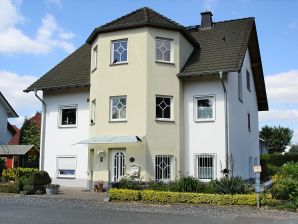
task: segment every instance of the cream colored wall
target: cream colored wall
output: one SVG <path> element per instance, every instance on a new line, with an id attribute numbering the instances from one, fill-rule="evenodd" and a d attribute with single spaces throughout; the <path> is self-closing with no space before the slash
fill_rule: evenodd
<path id="1" fill-rule="evenodd" d="M 154 161 L 155 155 L 161 155 L 166 154 L 173 155 L 175 159 L 175 178 L 179 177 L 181 162 L 180 158 L 181 158 L 180 152 L 183 148 L 181 148 L 183 136 L 181 135 L 181 131 L 183 124 L 180 115 L 183 111 L 180 106 L 181 104 L 181 97 L 183 94 L 182 84 L 176 75 L 184 64 L 180 62 L 185 62 L 189 56 L 192 50 L 192 46 L 186 42 L 186 40 L 182 37 L 180 33 L 172 31 L 150 28 L 148 30 L 148 65 L 147 88 L 147 127 L 146 131 L 147 145 L 147 152 L 146 156 L 147 160 L 147 169 L 150 176 L 154 177 Z M 169 122 L 163 121 L 155 121 L 155 99 L 156 95 L 164 95 L 173 96 L 174 116 L 173 115 L 174 120 Z M 168 38 L 173 40 L 173 46 L 174 54 L 173 63 L 163 63 L 155 62 L 155 41 L 156 37 Z"/>
<path id="2" fill-rule="evenodd" d="M 174 155 L 176 162 L 176 177 L 180 170 L 180 151 L 183 143 L 181 116 L 182 111 L 180 107 L 183 94 L 182 84 L 176 75 L 184 64 L 191 53 L 193 48 L 181 34 L 177 32 L 151 28 L 140 28 L 137 29 L 100 34 L 91 47 L 98 46 L 98 60 L 97 69 L 91 73 L 91 82 L 90 101 L 96 98 L 96 124 L 90 126 L 90 137 L 102 135 L 130 135 L 145 136 L 145 141 L 136 144 L 118 145 L 105 145 L 90 147 L 95 149 L 96 156 L 99 149 L 105 151 L 105 157 L 102 163 L 99 162 L 99 157 L 95 156 L 94 167 L 94 180 L 99 179 L 108 180 L 110 163 L 109 154 L 109 148 L 126 148 L 126 167 L 129 172 L 131 164 L 141 166 L 141 176 L 146 179 L 150 178 L 154 178 L 154 159 L 155 155 L 166 154 Z M 173 96 L 174 106 L 174 122 L 159 122 L 155 121 L 155 95 L 168 95 Z M 173 39 L 174 49 L 174 64 L 159 63 L 155 62 L 155 37 L 161 37 Z M 127 95 L 127 122 L 111 122 L 109 117 L 110 109 L 110 96 L 116 96 L 119 95 Z M 111 41 L 120 39 L 128 39 L 128 63 L 120 65 L 110 65 L 111 61 Z M 132 163 L 129 162 L 129 157 L 134 157 L 136 162 Z"/>

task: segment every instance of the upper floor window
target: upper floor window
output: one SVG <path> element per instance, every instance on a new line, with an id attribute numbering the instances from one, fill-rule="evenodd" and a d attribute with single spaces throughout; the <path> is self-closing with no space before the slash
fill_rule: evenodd
<path id="1" fill-rule="evenodd" d="M 251 130 L 251 117 L 250 113 L 247 113 L 247 116 L 248 128 L 249 133 Z"/>
<path id="2" fill-rule="evenodd" d="M 117 64 L 126 63 L 127 61 L 127 50 L 128 40 L 126 39 L 122 40 L 116 40 L 112 42 L 112 64 Z"/>
<path id="3" fill-rule="evenodd" d="M 250 92 L 251 90 L 250 78 L 250 74 L 248 70 L 246 70 L 246 74 L 247 88 Z"/>
<path id="4" fill-rule="evenodd" d="M 127 111 L 126 113 L 127 105 L 127 97 L 125 96 L 113 96 L 115 97 L 111 97 L 111 102 L 110 100 L 111 107 L 110 112 L 111 110 L 110 119 L 112 121 L 126 121 L 127 119 Z"/>
<path id="5" fill-rule="evenodd" d="M 241 70 L 238 74 L 238 97 L 241 102 L 243 102 L 243 97 L 242 82 L 242 74 Z"/>
<path id="6" fill-rule="evenodd" d="M 92 70 L 95 70 L 97 68 L 98 58 L 98 48 L 96 45 L 93 49 L 92 54 L 92 59 L 93 57 L 92 64 Z"/>
<path id="7" fill-rule="evenodd" d="M 173 98 L 172 96 L 156 96 L 156 120 L 172 120 L 173 118 L 172 112 L 173 108 L 172 104 Z"/>
<path id="8" fill-rule="evenodd" d="M 94 100 L 96 99 L 92 100 L 91 105 L 91 112 L 90 110 L 91 113 L 90 124 L 95 124 L 96 110 L 96 100 Z"/>
<path id="9" fill-rule="evenodd" d="M 198 96 L 196 97 L 195 98 L 195 120 L 198 121 L 211 121 L 215 120 L 215 96 Z"/>
<path id="10" fill-rule="evenodd" d="M 172 53 L 173 55 L 172 48 L 172 40 L 168 39 L 160 38 L 156 38 L 156 61 L 163 62 L 172 62 Z"/>
<path id="11" fill-rule="evenodd" d="M 77 105 L 72 105 L 68 106 L 60 106 L 59 109 L 59 126 L 64 127 L 75 127 L 77 124 Z"/>

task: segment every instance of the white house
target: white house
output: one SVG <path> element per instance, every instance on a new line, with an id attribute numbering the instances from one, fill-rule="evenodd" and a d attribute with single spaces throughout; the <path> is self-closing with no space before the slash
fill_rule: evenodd
<path id="1" fill-rule="evenodd" d="M 48 171 L 55 182 L 68 186 L 90 186 L 91 181 L 117 181 L 126 173 L 144 178 L 166 181 L 177 179 L 183 175 L 192 175 L 205 182 L 225 175 L 236 175 L 248 179 L 253 177 L 252 169 L 254 164 L 259 164 L 258 127 L 258 111 L 268 110 L 268 106 L 262 66 L 254 17 L 213 23 L 211 11 L 202 13 L 201 25 L 185 27 L 173 21 L 149 8 L 145 7 L 130 13 L 95 29 L 88 38 L 86 43 L 25 90 L 25 92 L 43 90 L 43 99 L 36 95 L 43 102 L 43 125 L 40 168 Z"/>
<path id="2" fill-rule="evenodd" d="M 0 144 L 7 144 L 8 142 L 12 137 L 15 132 L 14 130 L 9 130 L 11 129 L 10 125 L 11 126 L 8 121 L 8 118 L 14 118 L 18 117 L 17 113 L 15 111 L 6 99 L 0 91 Z M 13 133 L 11 132 L 14 131 Z"/>

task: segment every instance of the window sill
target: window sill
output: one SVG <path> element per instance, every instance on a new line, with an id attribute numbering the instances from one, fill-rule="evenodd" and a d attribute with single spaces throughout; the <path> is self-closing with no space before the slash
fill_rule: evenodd
<path id="1" fill-rule="evenodd" d="M 120 62 L 118 63 L 110 64 L 110 66 L 124 65 L 127 65 L 129 63 L 127 62 Z"/>
<path id="2" fill-rule="evenodd" d="M 109 120 L 110 123 L 123 123 L 127 122 L 127 119 L 121 119 L 117 120 Z"/>
<path id="3" fill-rule="evenodd" d="M 173 123 L 176 121 L 173 119 L 162 119 L 156 118 L 155 121 L 158 122 L 169 122 Z"/>
<path id="4" fill-rule="evenodd" d="M 70 177 L 64 176 L 58 176 L 57 179 L 76 179 L 76 177 L 74 176 L 68 176 Z"/>
<path id="5" fill-rule="evenodd" d="M 196 119 L 195 121 L 196 123 L 205 122 L 215 122 L 215 119 Z"/>
<path id="6" fill-rule="evenodd" d="M 60 125 L 57 127 L 62 128 L 77 128 L 77 125 Z"/>
<path id="7" fill-rule="evenodd" d="M 157 60 L 154 62 L 164 64 L 176 65 L 175 64 L 174 62 L 165 61 L 161 61 Z"/>
<path id="8" fill-rule="evenodd" d="M 97 69 L 97 67 L 96 67 L 92 69 L 91 73 L 95 72 Z"/>

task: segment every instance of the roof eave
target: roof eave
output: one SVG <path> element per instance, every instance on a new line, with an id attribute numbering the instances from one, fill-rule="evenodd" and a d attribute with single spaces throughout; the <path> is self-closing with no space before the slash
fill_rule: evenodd
<path id="1" fill-rule="evenodd" d="M 7 100 L 0 91 L 0 98 L 3 100 L 4 104 L 6 107 L 8 111 L 7 114 L 9 119 L 10 118 L 15 118 L 19 117 L 15 110 L 13 108 Z"/>
<path id="2" fill-rule="evenodd" d="M 181 32 L 185 38 L 189 40 L 193 45 L 195 47 L 200 47 L 199 43 L 195 40 L 195 39 L 186 29 L 182 27 L 178 27 L 170 26 L 162 24 L 153 24 L 149 23 L 145 22 L 147 23 L 142 23 L 130 25 L 126 25 L 110 28 L 97 28 L 93 30 L 93 31 L 88 38 L 87 37 L 86 43 L 91 45 L 97 37 L 99 34 L 104 33 L 113 32 L 117 31 L 126 30 L 144 27 L 149 27 L 158 28 L 176 31 Z"/>
<path id="3" fill-rule="evenodd" d="M 90 83 L 81 83 L 83 84 L 78 84 L 64 85 L 58 86 L 44 87 L 34 88 L 30 88 L 30 87 L 24 90 L 23 91 L 23 92 L 28 93 L 32 91 L 39 90 L 44 91 L 58 89 L 64 89 L 73 88 L 86 87 L 90 87 Z"/>

